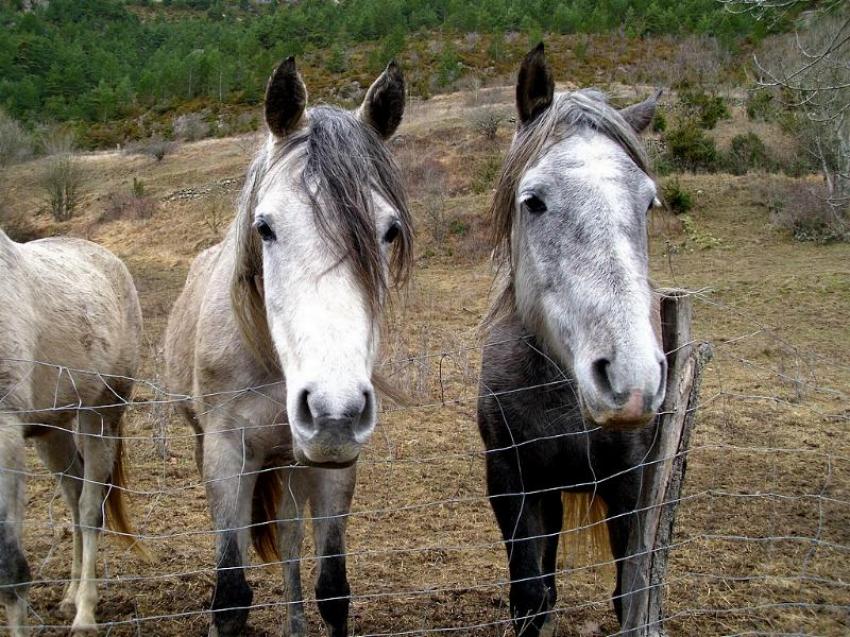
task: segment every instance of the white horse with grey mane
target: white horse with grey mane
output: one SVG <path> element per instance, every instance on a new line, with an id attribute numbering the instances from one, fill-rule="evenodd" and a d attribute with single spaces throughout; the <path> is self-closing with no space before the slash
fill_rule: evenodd
<path id="1" fill-rule="evenodd" d="M 10 633 L 15 637 L 24 636 L 30 571 L 20 543 L 24 509 L 25 439 L 32 439 L 45 466 L 57 476 L 74 524 L 71 579 L 60 605 L 61 612 L 75 613 L 71 631 L 76 635 L 96 634 L 96 546 L 104 517 L 121 538 L 132 544 L 132 534 L 122 497 L 124 475 L 122 463 L 121 418 L 130 396 L 139 359 L 142 319 L 138 298 L 131 276 L 121 261 L 103 248 L 84 240 L 57 237 L 18 245 L 0 229 L 0 596 L 5 604 Z"/>
<path id="2" fill-rule="evenodd" d="M 405 279 L 410 265 L 412 231 L 401 176 L 385 144 L 402 120 L 405 84 L 399 68 L 392 62 L 370 88 L 356 113 L 329 107 L 306 108 L 306 90 L 291 57 L 280 64 L 268 82 L 264 115 L 270 132 L 248 172 L 235 218 L 223 242 L 198 255 L 170 318 L 166 336 L 167 379 L 171 390 L 194 398 L 179 407 L 197 433 L 196 460 L 205 482 L 217 544 L 217 580 L 212 602 L 211 636 L 242 635 L 253 596 L 244 574 L 250 535 L 261 558 L 282 560 L 289 635 L 307 634 L 299 570 L 305 506 L 310 505 L 318 562 L 316 593 L 319 609 L 331 636 L 346 636 L 350 591 L 345 572 L 345 526 L 355 485 L 355 462 L 376 425 L 377 408 L 373 372 L 387 290 Z"/>

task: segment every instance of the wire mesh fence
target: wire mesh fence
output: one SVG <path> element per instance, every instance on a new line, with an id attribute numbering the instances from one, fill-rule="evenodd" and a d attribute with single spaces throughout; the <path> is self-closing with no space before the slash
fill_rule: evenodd
<path id="1" fill-rule="evenodd" d="M 704 290 L 693 294 L 696 316 L 695 337 L 699 340 L 701 315 L 709 314 L 724 325 L 728 336 L 714 342 L 714 360 L 705 368 L 694 433 L 685 453 L 689 469 L 683 491 L 675 500 L 677 527 L 663 548 L 668 552 L 667 578 L 649 585 L 663 589 L 666 601 L 658 630 L 677 635 L 841 635 L 850 631 L 850 495 L 847 384 L 850 366 L 843 352 L 831 356 L 798 347 L 782 329 L 757 323 L 745 309 L 723 304 L 714 293 Z M 348 521 L 346 556 L 352 591 L 349 628 L 356 635 L 510 635 L 509 583 L 503 542 L 489 505 L 484 480 L 485 452 L 475 425 L 481 345 L 476 339 L 423 332 L 405 344 L 391 340 L 383 371 L 416 400 L 410 407 L 384 403 L 378 430 L 358 463 L 357 489 Z M 99 554 L 99 623 L 104 635 L 205 635 L 215 577 L 214 533 L 209 522 L 204 481 L 194 465 L 195 433 L 171 412 L 174 405 L 189 397 L 171 394 L 154 375 L 137 381 L 134 399 L 128 404 L 122 436 L 130 477 L 125 490 L 131 504 L 136 535 L 152 553 L 149 562 L 123 548 L 107 534 Z M 23 473 L 28 485 L 23 544 L 32 570 L 27 622 L 34 635 L 65 635 L 71 622 L 57 608 L 70 576 L 73 526 L 54 477 L 30 451 Z M 616 561 L 588 549 L 561 553 L 556 572 L 559 599 L 553 611 L 555 635 L 616 635 L 621 630 L 611 607 Z M 279 634 L 287 609 L 280 572 L 287 559 L 262 564 L 253 555 L 245 573 L 254 591 L 248 634 Z M 307 617 L 312 633 L 322 631 L 311 584 L 318 562 L 308 533 L 301 556 Z M 36 362 L 54 368 L 56 381 L 93 373 L 108 387 L 109 375 Z M 269 387 L 247 387 L 217 397 L 220 402 L 247 392 L 269 397 Z M 564 538 L 587 529 L 581 524 L 560 531 Z M 48 409 L 87 409 L 90 405 L 56 405 Z M 258 422 L 251 427 L 282 427 L 282 423 Z M 232 434 L 246 425 L 234 421 Z"/>

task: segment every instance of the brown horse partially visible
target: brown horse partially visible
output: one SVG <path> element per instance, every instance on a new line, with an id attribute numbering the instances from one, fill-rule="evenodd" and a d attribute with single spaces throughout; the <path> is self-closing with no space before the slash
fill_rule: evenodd
<path id="1" fill-rule="evenodd" d="M 369 90 L 356 113 L 330 107 L 306 108 L 306 90 L 291 58 L 279 65 L 268 84 L 264 110 L 270 133 L 249 170 L 235 220 L 223 241 L 197 257 L 170 318 L 166 338 L 167 379 L 170 391 L 194 397 L 180 408 L 197 433 L 196 459 L 204 477 L 217 543 L 217 584 L 213 595 L 211 635 L 242 635 L 253 595 L 243 573 L 252 530 L 260 556 L 269 559 L 279 547 L 283 564 L 289 635 L 307 634 L 301 590 L 300 561 L 305 506 L 310 503 L 318 562 L 316 592 L 320 612 L 332 637 L 347 635 L 349 591 L 345 568 L 345 526 L 355 485 L 355 461 L 376 425 L 377 407 L 372 377 L 379 341 L 383 308 L 389 287 L 403 280 L 410 264 L 412 229 L 400 174 L 384 142 L 399 125 L 404 107 L 404 82 L 400 71 L 392 62 Z M 276 518 L 276 529 L 265 522 Z"/>
<path id="2" fill-rule="evenodd" d="M 32 439 L 46 468 L 57 475 L 74 524 L 71 580 L 60 606 L 65 613 L 76 611 L 72 626 L 74 634 L 96 633 L 96 551 L 105 511 L 108 524 L 126 541 L 132 540 L 121 489 L 124 479 L 122 461 L 121 418 L 130 396 L 138 364 L 142 322 L 138 298 L 131 276 L 120 260 L 96 244 L 77 239 L 53 238 L 22 244 L 15 243 L 0 229 L 0 596 L 5 604 L 11 635 L 24 636 L 30 571 L 20 543 L 24 509 L 25 438 Z"/>

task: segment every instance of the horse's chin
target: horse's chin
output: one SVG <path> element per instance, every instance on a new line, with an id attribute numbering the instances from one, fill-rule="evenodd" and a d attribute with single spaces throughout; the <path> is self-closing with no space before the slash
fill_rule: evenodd
<path id="1" fill-rule="evenodd" d="M 326 461 L 318 462 L 310 459 L 302 449 L 297 447 L 293 449 L 293 455 L 297 465 L 315 468 L 328 469 L 344 469 L 353 466 L 359 458 L 359 454 L 348 460 L 342 462 L 332 461 Z"/>

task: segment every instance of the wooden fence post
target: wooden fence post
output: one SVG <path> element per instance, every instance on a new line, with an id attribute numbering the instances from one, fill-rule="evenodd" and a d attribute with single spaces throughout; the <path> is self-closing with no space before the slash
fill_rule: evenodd
<path id="1" fill-rule="evenodd" d="M 702 367 L 710 360 L 712 353 L 710 344 L 693 344 L 691 337 L 692 302 L 688 293 L 680 290 L 661 290 L 662 341 L 668 364 L 666 396 L 657 421 L 655 442 L 647 458 L 643 471 L 643 487 L 638 505 L 644 523 L 636 525 L 629 543 L 629 553 L 635 556 L 632 566 L 634 573 L 646 585 L 628 601 L 623 628 L 624 634 L 645 637 L 662 635 L 664 612 L 663 608 L 668 550 L 672 539 L 675 516 L 683 485 L 689 441 L 695 418 Z"/>

